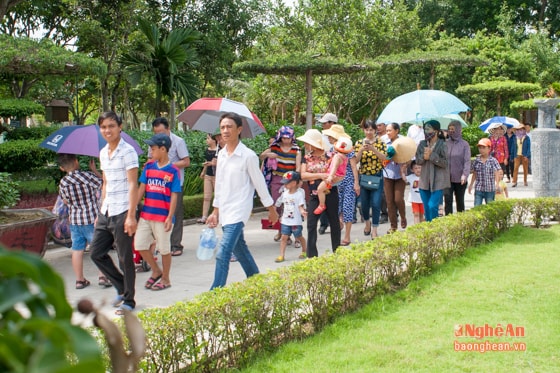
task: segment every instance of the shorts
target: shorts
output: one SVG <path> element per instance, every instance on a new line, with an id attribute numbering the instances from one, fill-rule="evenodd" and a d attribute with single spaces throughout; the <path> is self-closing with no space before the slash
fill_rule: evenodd
<path id="1" fill-rule="evenodd" d="M 70 231 L 71 235 L 72 245 L 71 249 L 77 251 L 82 251 L 86 249 L 87 244 L 92 242 L 94 231 L 95 229 L 94 224 L 84 225 L 74 225 L 70 224 Z"/>
<path id="2" fill-rule="evenodd" d="M 424 214 L 424 208 L 423 203 L 411 202 L 412 206 L 412 210 L 414 214 L 415 213 Z"/>
<path id="3" fill-rule="evenodd" d="M 151 221 L 140 218 L 138 224 L 134 239 L 134 246 L 136 251 L 148 251 L 155 238 L 156 243 L 156 247 L 161 255 L 167 255 L 171 253 L 171 239 L 172 229 L 165 233 L 164 222 Z"/>
<path id="4" fill-rule="evenodd" d="M 284 235 L 290 236 L 292 233 L 296 239 L 302 236 L 303 226 L 301 225 L 293 225 L 295 226 L 281 224 L 281 234 Z"/>

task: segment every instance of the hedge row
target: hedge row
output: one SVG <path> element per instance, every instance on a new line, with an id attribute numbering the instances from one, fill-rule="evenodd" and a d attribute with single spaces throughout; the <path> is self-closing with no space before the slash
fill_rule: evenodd
<path id="1" fill-rule="evenodd" d="M 538 226 L 551 217 L 560 216 L 560 198 L 538 198 L 534 199 L 499 201 L 464 212 L 409 227 L 406 231 L 384 236 L 372 241 L 339 248 L 336 254 L 310 259 L 235 283 L 223 288 L 201 294 L 191 301 L 177 303 L 171 307 L 147 309 L 138 314 L 147 334 L 147 352 L 139 368 L 144 372 L 170 372 L 183 371 L 210 372 L 245 365 L 256 354 L 264 350 L 271 350 L 283 343 L 316 333 L 341 315 L 355 310 L 370 302 L 374 297 L 404 287 L 413 279 L 431 272 L 434 267 L 462 254 L 468 248 L 490 241 L 515 224 L 530 223 Z"/>

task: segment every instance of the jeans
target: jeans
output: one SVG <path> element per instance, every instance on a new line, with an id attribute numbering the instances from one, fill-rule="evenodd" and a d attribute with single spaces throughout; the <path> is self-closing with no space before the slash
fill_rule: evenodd
<path id="1" fill-rule="evenodd" d="M 439 215 L 439 206 L 442 200 L 443 196 L 443 190 L 438 190 L 432 191 L 428 190 L 420 189 L 420 193 L 422 201 L 424 205 L 425 213 L 425 220 L 429 222 L 438 217 Z"/>
<path id="2" fill-rule="evenodd" d="M 340 223 L 338 213 L 338 206 L 339 200 L 337 187 L 333 187 L 331 193 L 327 194 L 325 202 L 327 209 L 323 214 L 327 216 L 330 227 L 331 245 L 332 251 L 335 252 L 340 245 L 341 236 L 340 227 Z M 318 256 L 317 243 L 317 232 L 318 216 L 310 212 L 307 217 L 308 242 L 307 243 L 307 257 L 309 258 Z M 315 195 L 311 195 L 308 204 L 307 212 L 308 211 L 312 212 L 319 204 L 318 197 Z"/>
<path id="3" fill-rule="evenodd" d="M 244 222 L 229 224 L 222 227 L 223 236 L 220 242 L 216 258 L 215 277 L 210 290 L 219 287 L 223 287 L 226 285 L 232 253 L 236 256 L 247 277 L 260 273 L 258 267 L 248 248 L 243 236 Z"/>
<path id="4" fill-rule="evenodd" d="M 453 196 L 455 196 L 456 206 L 456 212 L 464 212 L 465 208 L 464 198 L 467 187 L 467 183 L 462 184 L 460 183 L 451 182 L 451 188 L 445 188 L 444 191 L 445 211 L 445 215 L 453 214 Z"/>
<path id="5" fill-rule="evenodd" d="M 91 246 L 91 259 L 103 274 L 104 276 L 108 278 L 116 289 L 118 294 L 123 296 L 123 303 L 131 308 L 135 308 L 135 281 L 136 273 L 133 258 L 133 238 L 124 232 L 124 224 L 128 211 L 115 216 L 108 217 L 100 213 L 98 217 Z M 113 247 L 114 245 L 118 255 L 119 265 L 121 271 L 116 267 L 111 257 L 108 253 Z"/>
<path id="6" fill-rule="evenodd" d="M 362 214 L 364 221 L 372 220 L 372 226 L 377 227 L 379 226 L 380 215 L 381 213 L 382 202 L 384 187 L 384 179 L 382 178 L 378 189 L 374 190 L 369 190 L 365 188 L 360 188 L 360 194 Z M 370 209 L 372 213 L 370 218 Z M 377 176 L 381 176 L 380 174 Z"/>
<path id="7" fill-rule="evenodd" d="M 487 204 L 494 201 L 495 199 L 495 191 L 490 192 L 476 191 L 475 190 L 475 195 L 474 206 L 482 205 L 484 199 L 486 203 Z"/>

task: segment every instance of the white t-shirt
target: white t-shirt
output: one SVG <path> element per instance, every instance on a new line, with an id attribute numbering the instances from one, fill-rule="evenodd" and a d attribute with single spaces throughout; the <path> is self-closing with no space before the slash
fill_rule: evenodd
<path id="1" fill-rule="evenodd" d="M 277 200 L 275 204 L 278 207 L 283 205 L 283 214 L 281 218 L 281 224 L 286 225 L 293 226 L 302 225 L 303 223 L 302 217 L 299 208 L 301 206 L 305 206 L 306 203 L 304 194 L 303 189 L 299 188 L 295 193 L 291 194 L 289 190 L 285 189 Z"/>
<path id="2" fill-rule="evenodd" d="M 408 202 L 422 203 L 422 201 L 419 190 L 419 177 L 414 174 L 411 174 L 406 177 L 408 183 L 410 187 L 409 191 L 409 195 Z"/>

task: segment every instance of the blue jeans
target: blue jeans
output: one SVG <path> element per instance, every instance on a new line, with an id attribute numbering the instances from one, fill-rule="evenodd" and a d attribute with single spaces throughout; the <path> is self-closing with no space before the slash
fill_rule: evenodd
<path id="1" fill-rule="evenodd" d="M 475 195 L 474 206 L 482 205 L 484 199 L 486 203 L 487 204 L 494 201 L 495 199 L 495 191 L 490 192 L 476 191 L 475 190 Z"/>
<path id="2" fill-rule="evenodd" d="M 425 214 L 425 220 L 429 222 L 438 217 L 439 215 L 439 206 L 442 201 L 443 195 L 443 190 L 437 190 L 433 191 L 421 189 L 419 189 L 422 201 L 424 206 Z"/>
<path id="3" fill-rule="evenodd" d="M 249 277 L 259 273 L 259 270 L 248 248 L 243 236 L 244 222 L 229 224 L 222 227 L 223 236 L 220 242 L 216 259 L 215 275 L 211 290 L 217 287 L 223 287 L 226 285 L 229 269 L 231 256 L 232 252 L 236 256 L 244 271 L 247 277 Z"/>
<path id="4" fill-rule="evenodd" d="M 361 187 L 360 189 L 361 209 L 363 220 L 368 221 L 371 217 L 373 227 L 378 227 L 380 218 L 382 204 L 384 183 L 384 179 L 382 178 L 378 189 L 374 190 L 369 190 L 365 188 Z M 382 176 L 381 172 L 375 175 Z M 372 213 L 370 217 L 370 209 Z"/>

